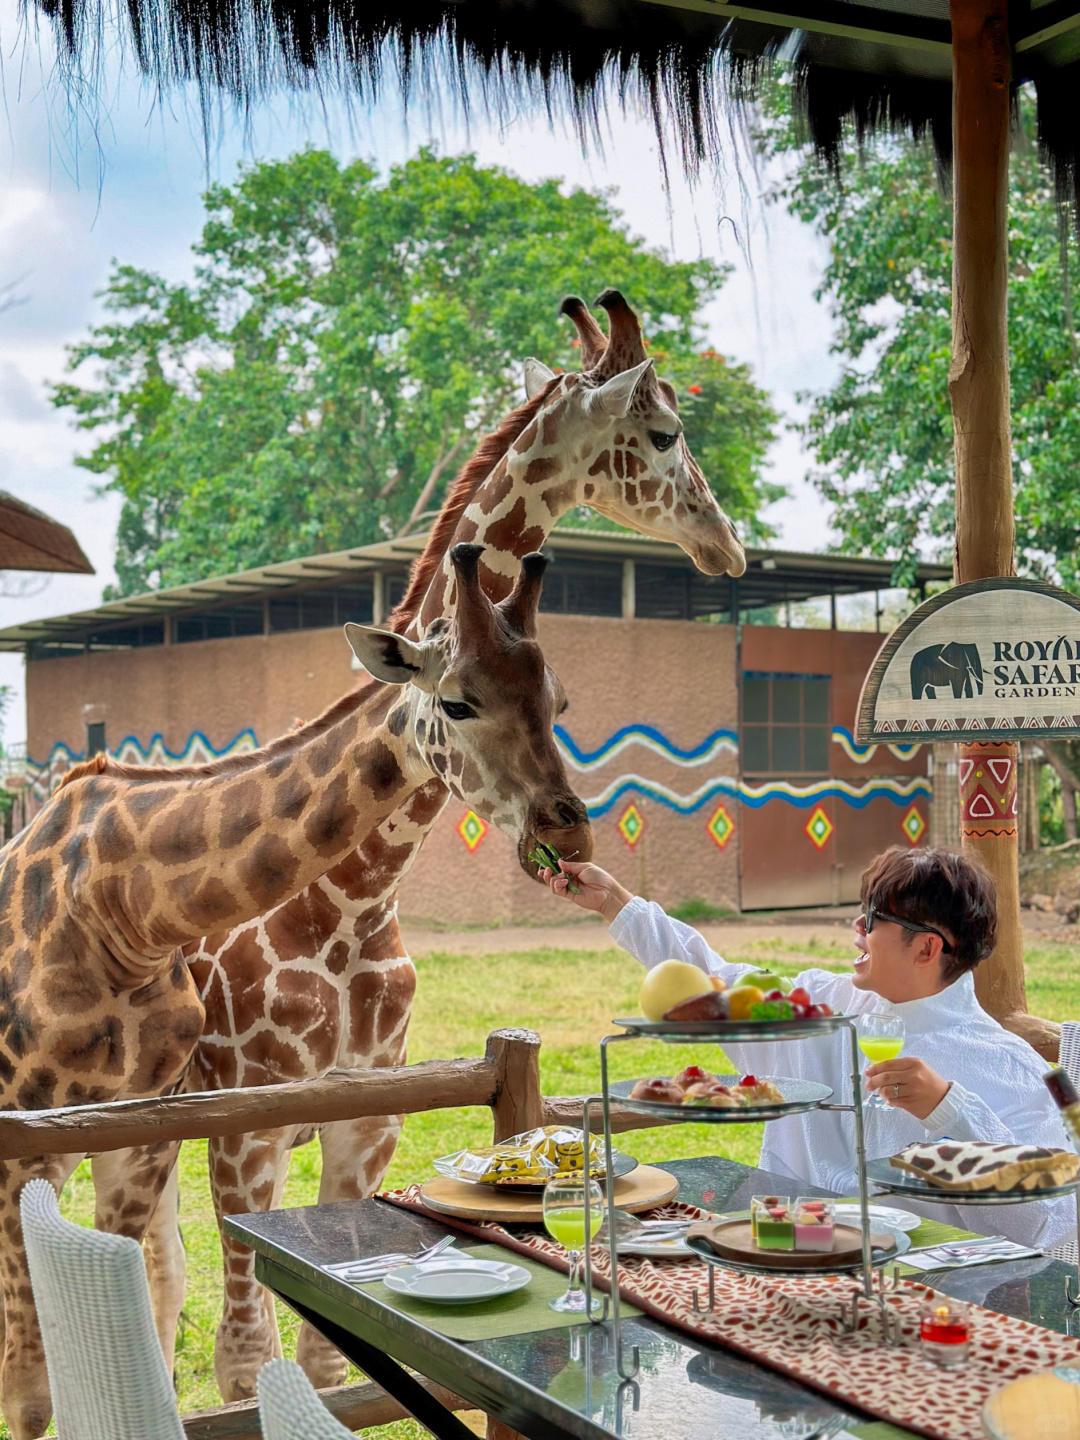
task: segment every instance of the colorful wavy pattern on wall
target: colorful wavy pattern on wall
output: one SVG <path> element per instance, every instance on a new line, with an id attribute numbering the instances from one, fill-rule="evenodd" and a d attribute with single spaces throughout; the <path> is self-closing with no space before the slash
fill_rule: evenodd
<path id="1" fill-rule="evenodd" d="M 254 729 L 248 728 L 239 732 L 223 747 L 217 749 L 201 731 L 192 732 L 182 750 L 175 752 L 169 749 L 160 733 L 155 734 L 145 748 L 136 736 L 127 736 L 109 755 L 122 763 L 166 767 L 204 764 L 216 759 L 255 750 L 258 746 Z M 40 799 L 45 799 L 67 770 L 86 758 L 86 752 L 75 752 L 61 741 L 53 746 L 47 761 L 38 762 L 27 756 L 25 763 L 31 792 Z"/>
<path id="2" fill-rule="evenodd" d="M 840 745 L 847 757 L 856 764 L 868 764 L 880 747 L 876 744 L 861 746 L 856 743 L 852 734 L 846 727 L 834 726 L 832 732 L 832 741 Z M 918 744 L 895 744 L 889 743 L 885 747 L 893 756 L 902 761 L 907 761 L 913 758 L 922 747 Z"/>
<path id="3" fill-rule="evenodd" d="M 910 804 L 914 797 L 930 798 L 931 784 L 925 777 L 877 778 L 856 784 L 835 777 L 800 785 L 778 780 L 755 785 L 741 780 L 735 775 L 715 775 L 686 792 L 633 771 L 615 776 L 598 792 L 584 798 L 591 818 L 597 819 L 608 813 L 627 795 L 640 795 L 682 814 L 691 814 L 724 795 L 756 809 L 775 799 L 808 810 L 825 798 L 835 798 L 858 810 L 878 799 L 886 799 L 899 806 Z M 728 729 L 715 730 L 698 745 L 688 749 L 677 746 L 653 725 L 637 724 L 622 727 L 593 751 L 582 749 L 563 726 L 555 726 L 556 742 L 569 768 L 587 774 L 601 769 L 636 746 L 681 769 L 690 770 L 728 753 L 733 759 L 738 755 L 738 733 Z M 877 747 L 856 747 L 848 730 L 834 726 L 832 737 L 858 763 L 868 763 Z M 887 748 L 899 759 L 908 760 L 919 750 L 917 745 L 891 745 Z"/>

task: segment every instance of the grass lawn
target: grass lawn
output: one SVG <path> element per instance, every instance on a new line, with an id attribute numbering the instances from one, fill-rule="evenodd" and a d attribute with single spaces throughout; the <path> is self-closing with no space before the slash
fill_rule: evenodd
<path id="1" fill-rule="evenodd" d="M 418 999 L 410 1032 L 411 1061 L 482 1054 L 488 1031 L 507 1025 L 529 1025 L 542 1035 L 541 1068 L 543 1090 L 550 1095 L 583 1093 L 598 1087 L 598 1043 L 615 1015 L 635 1013 L 642 968 L 621 951 L 585 952 L 542 950 L 481 955 L 426 954 L 418 959 Z M 205 1142 L 190 1142 L 183 1147 L 181 1162 L 181 1217 L 188 1258 L 188 1290 L 177 1361 L 180 1408 L 184 1412 L 221 1403 L 213 1378 L 213 1340 L 221 1309 L 220 1251 L 206 1176 Z M 490 1141 L 490 1116 L 485 1110 L 445 1111 L 410 1117 L 386 1181 L 393 1186 L 428 1177 L 432 1158 L 470 1143 Z M 689 1125 L 637 1132 L 620 1138 L 620 1145 L 645 1162 L 718 1152 L 748 1164 L 756 1160 L 760 1144 L 759 1127 Z M 1028 995 L 1031 1012 L 1057 1020 L 1077 1018 L 1076 951 L 1072 945 L 1046 944 L 1028 950 Z M 832 936 L 793 945 L 779 926 L 775 937 L 726 948 L 726 959 L 764 964 L 789 975 L 809 966 L 845 969 L 852 950 Z M 672 1072 L 672 1050 L 667 1046 L 642 1043 L 613 1050 L 615 1078 Z M 284 1205 L 314 1203 L 318 1189 L 319 1149 L 314 1143 L 294 1153 Z M 94 1208 L 88 1169 L 84 1165 L 65 1191 L 64 1212 L 87 1224 Z M 421 1440 L 427 1433 L 409 1421 L 368 1432 L 382 1440 Z M 679 1065 L 698 1062 L 718 1069 L 716 1047 L 685 1047 L 679 1051 Z M 280 1313 L 285 1353 L 291 1353 L 297 1325 L 283 1306 Z"/>

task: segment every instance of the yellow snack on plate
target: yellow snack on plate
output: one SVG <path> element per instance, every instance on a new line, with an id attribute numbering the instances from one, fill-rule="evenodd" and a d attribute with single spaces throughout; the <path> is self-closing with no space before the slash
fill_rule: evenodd
<path id="1" fill-rule="evenodd" d="M 523 1132 L 493 1146 L 466 1149 L 434 1161 L 436 1171 L 442 1176 L 472 1183 L 542 1183 L 556 1175 L 579 1172 L 583 1169 L 583 1146 L 581 1129 L 554 1125 Z M 597 1168 L 599 1156 L 598 1138 L 590 1135 L 590 1170 Z"/>

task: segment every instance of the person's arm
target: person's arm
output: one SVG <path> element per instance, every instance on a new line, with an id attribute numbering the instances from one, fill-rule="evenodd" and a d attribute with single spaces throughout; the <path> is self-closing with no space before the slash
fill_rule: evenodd
<path id="1" fill-rule="evenodd" d="M 1038 1079 L 1034 1076 L 1031 1090 L 1024 1089 L 1022 1102 L 998 1113 L 977 1094 L 954 1080 L 940 1103 L 921 1121 L 927 1130 L 927 1139 L 977 1140 L 997 1144 L 1045 1146 L 1051 1148 L 1069 1148 L 1062 1122 L 1048 1097 L 1035 1088 Z M 1050 1245 L 1067 1236 L 1076 1225 L 1076 1208 L 1072 1196 L 1061 1199 L 995 1207 L 992 1213 L 995 1232 L 1024 1245 Z M 956 1193 L 950 1200 L 962 1207 L 962 1195 Z M 977 1218 L 982 1219 L 986 1212 L 980 1211 Z"/>
<path id="2" fill-rule="evenodd" d="M 633 895 L 600 867 L 590 862 L 560 861 L 561 874 L 542 869 L 538 876 L 556 895 L 570 900 L 580 908 L 602 915 L 609 923 L 612 939 L 649 969 L 668 959 L 677 959 L 693 964 L 708 974 L 720 976 L 729 984 L 742 975 L 758 967 L 750 965 L 728 965 L 711 948 L 697 930 L 668 916 L 660 906 Z M 569 890 L 571 881 L 576 887 L 576 892 Z"/>

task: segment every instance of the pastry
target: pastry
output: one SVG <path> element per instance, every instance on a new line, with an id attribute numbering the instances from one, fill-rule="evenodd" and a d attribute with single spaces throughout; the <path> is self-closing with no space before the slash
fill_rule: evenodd
<path id="1" fill-rule="evenodd" d="M 1016 1189 L 1031 1191 L 1058 1186 L 1075 1177 L 1080 1166 L 1080 1156 L 1069 1150 L 1035 1146 L 995 1144 L 990 1142 L 944 1140 L 913 1144 L 889 1159 L 892 1166 L 922 1179 L 936 1187 L 950 1192 L 1005 1191 Z"/>

